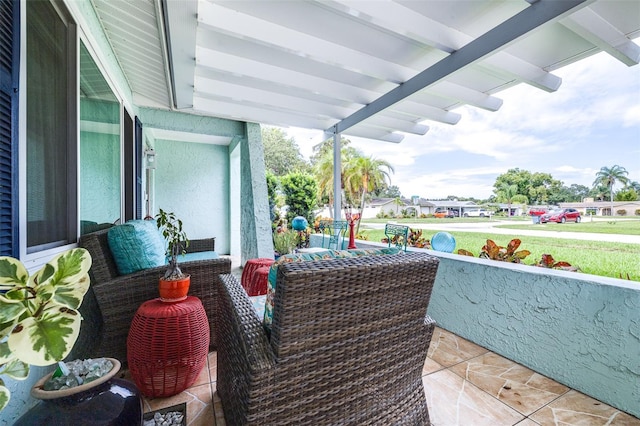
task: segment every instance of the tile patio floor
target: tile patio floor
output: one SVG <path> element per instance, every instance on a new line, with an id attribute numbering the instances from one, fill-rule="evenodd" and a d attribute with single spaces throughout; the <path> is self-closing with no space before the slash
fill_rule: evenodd
<path id="1" fill-rule="evenodd" d="M 579 426 L 640 426 L 639 419 L 547 378 L 437 326 L 421 373 L 431 421 L 434 426 L 534 426 L 538 425 Z M 225 426 L 221 402 L 216 392 L 217 353 L 213 352 L 208 355 L 207 364 L 192 387 L 174 396 L 166 398 L 144 398 L 144 413 L 187 402 L 187 426 Z M 235 264 L 232 272 L 240 278 L 241 271 Z"/>
<path id="2" fill-rule="evenodd" d="M 440 328 L 436 328 L 422 372 L 422 377 L 431 420 L 434 426 L 451 426 L 458 425 L 481 426 L 517 425 L 522 426 L 549 425 L 613 425 L 640 426 L 639 419 L 575 391 Z M 221 402 L 216 393 L 216 352 L 211 352 L 208 357 L 208 363 L 192 387 L 175 396 L 164 398 L 144 398 L 144 411 L 148 412 L 187 402 L 187 421 L 189 426 L 226 425 L 222 412 Z"/>

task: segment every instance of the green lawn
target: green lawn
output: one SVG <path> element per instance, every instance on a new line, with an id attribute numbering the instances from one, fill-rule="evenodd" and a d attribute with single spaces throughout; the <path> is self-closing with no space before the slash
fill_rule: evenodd
<path id="1" fill-rule="evenodd" d="M 506 225 L 497 225 L 501 228 L 517 229 L 540 230 L 562 232 L 573 232 L 594 233 L 615 234 L 640 235 L 640 219 L 630 219 L 611 221 L 598 221 L 590 222 L 588 218 L 584 218 L 581 223 L 567 223 L 563 224 L 551 223 L 531 225 L 520 224 Z"/>
<path id="2" fill-rule="evenodd" d="M 528 264 L 537 263 L 543 254 L 551 254 L 555 260 L 565 261 L 578 268 L 583 273 L 618 278 L 625 277 L 628 273 L 632 281 L 640 281 L 640 244 L 572 240 L 556 238 L 524 236 L 510 236 L 498 234 L 446 231 L 453 235 L 456 240 L 456 251 L 461 248 L 470 251 L 477 257 L 487 239 L 491 239 L 501 246 L 506 246 L 512 238 L 519 238 L 522 242 L 519 250 L 525 249 L 531 251 L 531 255 L 524 259 L 523 263 Z M 384 230 L 361 230 L 362 234 L 366 235 L 370 241 L 380 241 L 384 236 Z M 434 230 L 423 230 L 423 236 L 428 239 L 438 231 Z M 556 225 L 558 228 L 567 227 L 573 228 L 575 224 Z M 589 223 L 577 224 L 576 228 L 589 225 Z M 536 229 L 542 229 L 542 225 L 536 225 Z M 532 229 L 532 225 L 528 227 L 523 226 L 524 229 Z M 552 227 L 557 224 L 548 224 L 547 227 Z M 639 228 L 634 228 L 636 234 Z"/>

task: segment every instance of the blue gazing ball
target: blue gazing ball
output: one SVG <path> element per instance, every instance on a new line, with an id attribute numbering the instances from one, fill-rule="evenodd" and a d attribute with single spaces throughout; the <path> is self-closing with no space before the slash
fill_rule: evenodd
<path id="1" fill-rule="evenodd" d="M 291 226 L 293 230 L 298 231 L 305 231 L 308 226 L 308 222 L 305 218 L 301 216 L 296 216 L 291 222 Z"/>
<path id="2" fill-rule="evenodd" d="M 431 245 L 432 249 L 437 251 L 444 252 L 452 253 L 455 248 L 456 242 L 454 237 L 450 233 L 446 232 L 437 232 L 431 239 Z"/>

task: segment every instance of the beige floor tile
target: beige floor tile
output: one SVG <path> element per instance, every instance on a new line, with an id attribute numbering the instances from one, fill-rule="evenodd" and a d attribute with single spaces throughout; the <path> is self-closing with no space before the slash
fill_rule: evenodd
<path id="1" fill-rule="evenodd" d="M 215 382 L 217 378 L 217 352 L 210 352 L 208 355 L 209 376 L 211 382 Z"/>
<path id="2" fill-rule="evenodd" d="M 428 357 L 427 357 L 423 366 L 422 373 L 423 376 L 444 369 L 444 367 L 432 359 Z"/>
<path id="3" fill-rule="evenodd" d="M 490 352 L 480 356 L 453 366 L 450 370 L 521 413 L 528 415 L 532 413 L 567 392 L 569 388 L 496 354 Z"/>
<path id="4" fill-rule="evenodd" d="M 574 390 L 573 389 L 529 417 L 543 426 L 557 425 L 562 426 L 582 425 L 597 426 L 601 425 L 614 426 L 640 426 L 640 420 Z"/>
<path id="5" fill-rule="evenodd" d="M 163 398 L 144 398 L 144 412 L 152 411 L 186 402 L 187 406 L 187 421 L 189 426 L 211 425 L 214 424 L 214 420 L 213 405 L 211 387 L 209 383 L 192 387 L 174 396 Z"/>
<path id="6" fill-rule="evenodd" d="M 431 420 L 433 426 L 511 426 L 524 419 L 524 416 L 452 372 L 447 370 L 443 370 L 423 377 L 423 382 Z"/>
<path id="7" fill-rule="evenodd" d="M 528 418 L 527 418 L 516 424 L 515 426 L 540 426 L 539 424 L 532 420 Z"/>
<path id="8" fill-rule="evenodd" d="M 429 348 L 428 357 L 432 359 L 444 367 L 448 367 L 488 352 L 486 349 L 445 330 L 437 327 L 434 332 Z"/>

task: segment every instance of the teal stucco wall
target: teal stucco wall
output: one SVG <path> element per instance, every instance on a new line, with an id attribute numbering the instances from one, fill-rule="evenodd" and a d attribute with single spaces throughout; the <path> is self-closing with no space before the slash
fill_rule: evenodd
<path id="1" fill-rule="evenodd" d="M 154 204 L 157 212 L 159 208 L 173 212 L 181 219 L 188 237 L 192 239 L 216 237 L 216 251 L 222 254 L 229 254 L 229 234 L 227 225 L 229 218 L 228 200 L 229 196 L 229 168 L 228 147 L 217 145 L 179 141 L 155 140 L 156 159 Z"/>
<path id="2" fill-rule="evenodd" d="M 437 254 L 441 259 L 428 312 L 441 327 L 568 386 L 624 411 L 640 417 L 640 286 L 634 282 L 563 271 L 477 259 L 460 259 L 458 255 Z"/>

